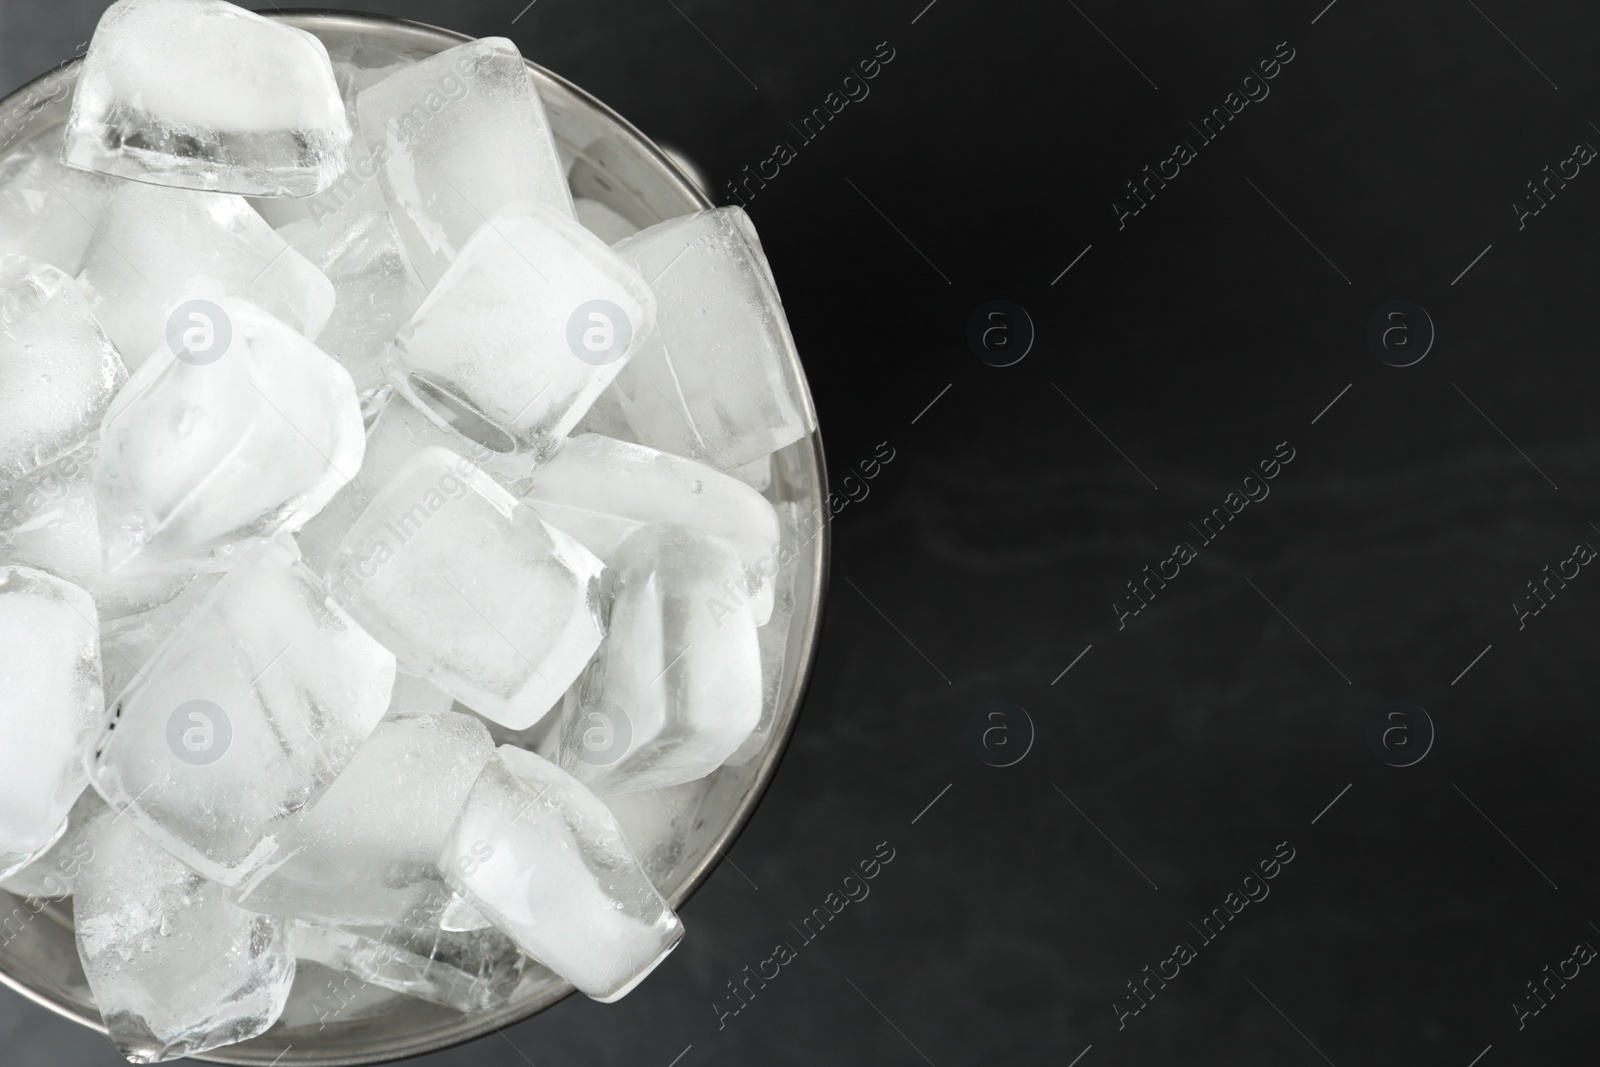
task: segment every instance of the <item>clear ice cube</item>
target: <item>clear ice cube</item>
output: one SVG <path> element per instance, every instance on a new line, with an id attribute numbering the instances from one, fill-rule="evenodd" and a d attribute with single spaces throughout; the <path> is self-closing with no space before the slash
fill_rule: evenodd
<path id="1" fill-rule="evenodd" d="M 324 795 L 296 821 L 291 837 L 305 847 L 239 900 L 246 909 L 334 925 L 384 925 L 418 929 L 435 928 L 452 896 L 434 867 L 441 847 L 479 773 L 495 751 L 488 732 L 476 718 L 446 711 L 391 714 L 379 723 Z"/>
<path id="2" fill-rule="evenodd" d="M 104 710 L 96 608 L 88 593 L 71 584 L 29 567 L 0 566 L 0 648 L 5 651 L 0 673 L 0 834 L 0 879 L 16 872 L 58 841 L 66 828 L 68 814 L 86 784 L 82 759 L 92 746 Z"/>
<path id="3" fill-rule="evenodd" d="M 684 457 L 594 434 L 571 437 L 554 458 L 534 469 L 525 480 L 524 503 L 534 508 L 547 522 L 569 534 L 608 563 L 623 540 L 649 522 L 667 522 L 687 526 L 728 542 L 738 554 L 745 570 L 715 597 L 719 614 L 748 608 L 758 626 L 769 620 L 772 606 L 772 579 L 778 571 L 779 523 L 772 504 L 742 480 Z"/>
<path id="4" fill-rule="evenodd" d="M 77 877 L 74 896 L 76 940 L 84 971 L 113 1043 L 133 1063 L 161 1062 L 243 1041 L 265 1032 L 282 1014 L 295 974 L 295 960 L 288 950 L 285 921 L 247 913 L 231 904 L 223 887 L 203 879 L 138 831 L 132 821 L 106 812 L 92 822 L 84 837 L 92 853 Z"/>
<path id="5" fill-rule="evenodd" d="M 295 921 L 291 927 L 289 942 L 296 957 L 353 974 L 363 982 L 473 1015 L 494 1011 L 508 1002 L 528 961 L 509 938 L 497 931 L 452 932 L 383 928 L 352 929 Z"/>
<path id="6" fill-rule="evenodd" d="M 683 926 L 631 854 L 618 822 L 605 805 L 571 776 L 535 754 L 502 745 L 481 776 L 438 863 L 450 885 L 525 952 L 595 999 L 610 1002 L 621 998 L 656 967 L 682 938 Z"/>
<path id="7" fill-rule="evenodd" d="M 642 443 L 732 471 L 810 434 L 816 427 L 788 358 L 793 341 L 774 280 L 752 223 L 740 207 L 725 207 L 665 221 L 619 243 L 616 250 L 639 271 L 658 297 L 657 331 L 617 378 L 616 387 L 631 426 Z"/>
<path id="8" fill-rule="evenodd" d="M 23 254 L 48 263 L 73 276 L 80 270 L 84 252 L 118 183 L 106 177 L 63 166 L 59 161 L 62 130 L 57 128 L 0 159 L 0 254 Z"/>
<path id="9" fill-rule="evenodd" d="M 54 266 L 21 255 L 0 255 L 0 485 L 54 461 L 82 444 L 100 425 L 103 414 L 128 377 L 118 353 L 100 327 L 78 282 Z"/>
<path id="10" fill-rule="evenodd" d="M 360 470 L 296 536 L 308 564 L 319 574 L 324 574 L 340 541 L 377 494 L 418 451 L 434 445 L 462 455 L 516 495 L 525 483 L 533 465 L 531 453 L 498 453 L 440 423 L 398 392 L 385 401 L 367 432 L 365 455 Z"/>
<path id="11" fill-rule="evenodd" d="M 315 340 L 335 309 L 336 291 L 328 278 L 288 244 L 239 196 L 170 189 L 130 182 L 122 184 L 106 210 L 97 233 L 84 254 L 80 278 L 89 288 L 95 315 L 131 370 L 137 370 L 154 352 L 192 349 L 196 343 L 208 347 L 206 323 L 193 317 L 196 299 L 219 303 L 223 297 L 243 298 L 255 303 L 309 339 Z"/>
<path id="12" fill-rule="evenodd" d="M 284 227 L 278 232 L 332 282 L 338 298 L 332 316 L 317 337 L 317 345 L 344 365 L 354 379 L 359 393 L 385 382 L 379 357 L 401 327 L 421 305 L 426 293 L 401 251 L 390 217 L 380 209 L 333 221 L 301 221 Z"/>
<path id="13" fill-rule="evenodd" d="M 540 719 L 559 699 L 592 656 L 602 637 L 599 582 L 604 565 L 574 539 L 547 525 L 487 475 L 457 454 L 433 445 L 414 454 L 373 499 L 340 543 L 328 572 L 328 588 L 354 619 L 395 652 L 406 672 L 424 677 L 475 711 L 513 729 L 525 729 Z"/>
<path id="14" fill-rule="evenodd" d="M 205 345 L 179 356 L 163 348 L 136 371 L 105 415 L 96 478 L 102 535 L 108 570 L 149 571 L 207 557 L 243 539 L 298 529 L 322 508 L 361 466 L 365 441 L 358 399 L 349 373 L 310 342 L 261 309 L 243 301 L 228 299 L 197 311 L 211 326 Z"/>
<path id="15" fill-rule="evenodd" d="M 258 546 L 219 582 L 142 669 L 107 720 L 91 763 L 92 782 L 107 802 L 191 868 L 226 886 L 248 888 L 305 844 L 294 832 L 294 819 L 331 784 L 385 713 L 394 682 L 395 658 L 339 610 L 290 547 L 271 540 Z"/>
<path id="16" fill-rule="evenodd" d="M 509 39 L 492 36 L 457 46 L 404 68 L 360 93 L 357 100 L 360 133 L 377 168 L 379 181 L 409 257 L 427 287 L 435 286 L 468 240 L 489 219 L 511 203 L 534 199 L 571 218 L 574 210 L 547 116 L 521 55 Z"/>
<path id="17" fill-rule="evenodd" d="M 655 299 L 638 274 L 598 239 L 571 219 L 537 203 L 503 207 L 469 240 L 411 320 L 399 331 L 386 357 L 386 368 L 397 388 L 410 392 L 418 378 L 463 401 L 516 440 L 543 453 L 567 434 L 638 349 L 654 326 Z"/>
<path id="18" fill-rule="evenodd" d="M 724 583 L 741 574 L 740 560 L 725 542 L 681 526 L 651 524 L 628 537 L 611 558 L 616 583 L 608 636 L 563 725 L 559 748 L 559 766 L 600 795 L 661 788 L 702 778 L 716 769 L 744 742 L 758 723 L 762 706 L 762 669 L 756 624 L 747 611 L 721 615 L 713 607 Z"/>
<path id="19" fill-rule="evenodd" d="M 343 170 L 352 136 L 325 47 L 308 32 L 219 0 L 122 0 L 104 11 L 83 61 L 63 145 L 62 161 L 74 167 L 170 187 L 267 196 L 300 197 L 325 189 Z"/>

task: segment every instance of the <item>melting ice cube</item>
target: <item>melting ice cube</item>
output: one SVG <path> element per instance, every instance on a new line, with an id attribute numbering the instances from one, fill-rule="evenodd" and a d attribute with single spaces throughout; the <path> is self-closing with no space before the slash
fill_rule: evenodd
<path id="1" fill-rule="evenodd" d="M 195 871 L 231 887 L 249 887 L 306 844 L 294 828 L 294 817 L 318 798 L 344 768 L 384 714 L 394 682 L 395 658 L 335 607 L 290 547 L 266 541 L 235 566 L 140 671 L 107 721 L 90 766 L 94 786 L 115 809 Z"/>
<path id="2" fill-rule="evenodd" d="M 463 457 L 437 446 L 419 450 L 374 498 L 341 542 L 328 573 L 329 589 L 357 621 L 395 653 L 406 672 L 424 677 L 479 713 L 513 729 L 525 729 L 539 720 L 560 698 L 592 656 L 601 639 L 599 579 L 604 565 L 577 542 L 551 527 Z"/>
<path id="3" fill-rule="evenodd" d="M 4 667 L 0 674 L 0 780 L 0 879 L 14 873 L 56 842 L 66 829 L 68 813 L 86 784 L 82 760 L 92 744 L 103 709 L 97 618 L 93 601 L 86 592 L 60 579 L 26 567 L 0 567 L 0 649 L 4 650 Z"/>
<path id="4" fill-rule="evenodd" d="M 98 324 L 78 283 L 54 266 L 21 256 L 0 256 L 0 486 L 76 449 L 99 427 L 102 415 L 128 377 L 121 358 Z"/>
<path id="5" fill-rule="evenodd" d="M 86 253 L 80 279 L 89 287 L 96 316 L 131 370 L 137 370 L 155 351 L 175 349 L 193 340 L 205 324 L 194 318 L 195 300 L 221 301 L 222 296 L 244 298 L 256 304 L 313 341 L 328 321 L 337 301 L 333 284 L 300 253 L 292 248 L 240 197 L 124 183 L 112 200 Z"/>
<path id="6" fill-rule="evenodd" d="M 259 308 L 236 299 L 197 308 L 207 331 L 191 348 L 161 349 L 134 374 L 105 415 L 96 478 L 102 536 L 109 570 L 147 571 L 206 557 L 240 540 L 300 528 L 360 468 L 365 442 L 357 397 L 349 373 L 311 343 Z"/>
<path id="7" fill-rule="evenodd" d="M 616 250 L 638 270 L 657 295 L 657 332 L 617 378 L 616 389 L 639 442 L 732 471 L 811 433 L 816 427 L 788 358 L 792 342 L 783 308 L 756 231 L 740 207 L 727 207 L 665 221 L 619 243 Z"/>
<path id="8" fill-rule="evenodd" d="M 475 231 L 510 203 L 534 199 L 571 218 L 573 206 L 545 111 L 520 53 L 509 39 L 492 37 L 463 44 L 406 67 L 360 93 L 356 101 L 360 132 L 376 166 L 383 192 L 412 263 L 428 288 L 435 285 Z"/>
<path id="9" fill-rule="evenodd" d="M 246 909 L 336 925 L 390 925 L 419 929 L 436 926 L 452 895 L 433 864 L 481 769 L 495 750 L 485 726 L 474 717 L 446 712 L 393 714 L 380 722 L 324 796 L 296 822 L 293 838 L 307 846 L 240 900 Z"/>
<path id="10" fill-rule="evenodd" d="M 722 584 L 740 573 L 740 561 L 726 543 L 685 527 L 652 523 L 627 538 L 612 556 L 617 586 L 608 635 L 598 660 L 564 722 L 559 749 L 560 766 L 600 794 L 662 788 L 704 777 L 723 763 L 754 730 L 762 711 L 762 668 L 756 623 L 747 612 L 721 616 L 709 606 L 721 595 Z"/>
<path id="11" fill-rule="evenodd" d="M 231 904 L 223 887 L 205 880 L 140 833 L 131 820 L 105 811 L 91 823 L 84 837 L 91 853 L 76 881 L 74 899 L 76 938 L 83 969 L 113 1043 L 131 1062 L 144 1063 L 174 1059 L 256 1037 L 272 1026 L 284 1009 L 296 971 L 284 920 L 247 913 Z"/>
<path id="12" fill-rule="evenodd" d="M 502 209 L 478 230 L 413 317 L 398 333 L 386 359 L 391 380 L 402 390 L 413 391 L 415 376 L 466 402 L 512 438 L 543 452 L 568 433 L 641 345 L 653 327 L 656 301 L 638 274 L 599 240 L 571 219 L 541 205 L 519 204 Z"/>
<path id="13" fill-rule="evenodd" d="M 606 806 L 572 777 L 539 756 L 503 745 L 484 770 L 438 863 L 451 886 L 524 951 L 568 980 L 586 995 L 605 1002 L 621 999 L 674 949 L 683 935 L 683 925 L 653 886 L 628 847 L 618 823 Z"/>
<path id="14" fill-rule="evenodd" d="M 344 170 L 351 134 L 325 47 L 310 33 L 218 0 L 120 0 L 104 12 L 83 61 L 63 148 L 63 161 L 75 167 L 167 186 L 266 196 L 303 197 L 325 188 Z"/>

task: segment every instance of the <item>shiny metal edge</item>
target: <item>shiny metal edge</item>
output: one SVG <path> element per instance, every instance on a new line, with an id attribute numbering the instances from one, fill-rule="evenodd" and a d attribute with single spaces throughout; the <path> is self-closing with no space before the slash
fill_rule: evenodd
<path id="1" fill-rule="evenodd" d="M 832 558 L 832 536 L 827 466 L 820 428 L 809 438 L 812 477 L 822 516 L 812 556 L 810 602 L 796 654 L 799 663 L 792 698 L 781 712 L 781 723 L 737 809 L 738 815 L 719 832 L 707 854 L 667 899 L 675 911 L 683 906 L 712 874 L 748 824 L 771 782 L 792 738 L 814 673 Z M 561 991 L 441 1030 L 437 1037 L 357 1055 L 315 1056 L 272 1055 L 269 1049 L 253 1055 L 248 1042 L 189 1057 L 198 1061 L 241 1067 L 290 1063 L 302 1067 L 362 1067 L 430 1054 L 465 1044 L 536 1016 L 576 991 L 569 984 Z M 404 45 L 407 39 L 420 50 L 440 50 L 476 39 L 469 35 L 420 22 L 372 14 L 319 9 L 292 9 L 262 13 L 301 28 L 383 33 L 392 44 Z M 692 209 L 705 210 L 716 206 L 678 163 L 629 121 L 575 83 L 529 60 L 524 61 L 539 82 L 553 85 L 613 123 L 672 179 Z M 107 1030 L 100 1019 L 92 1018 L 0 971 L 0 982 L 35 1004 L 104 1035 Z M 0 115 L 9 112 L 32 92 L 78 67 L 81 57 L 60 65 L 0 99 Z M 796 346 L 791 345 L 788 355 L 810 423 L 817 425 L 814 399 Z M 14 136 L 0 136 L 0 156 L 30 139 L 25 129 Z"/>

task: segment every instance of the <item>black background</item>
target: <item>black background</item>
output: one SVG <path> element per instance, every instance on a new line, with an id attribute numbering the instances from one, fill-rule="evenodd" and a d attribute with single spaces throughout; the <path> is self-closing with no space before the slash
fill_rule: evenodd
<path id="1" fill-rule="evenodd" d="M 1588 967 L 1520 1030 L 1512 1002 L 1583 940 L 1597 945 L 1595 643 L 1600 577 L 1585 570 L 1519 630 L 1525 584 L 1600 536 L 1596 273 L 1600 178 L 1588 166 L 1520 229 L 1513 203 L 1582 141 L 1600 145 L 1599 12 L 1583 4 L 1474 0 L 1048 4 L 962 0 L 756 4 L 708 0 L 540 0 L 356 3 L 356 7 L 504 37 L 699 162 L 717 188 L 788 140 L 800 153 L 750 202 L 806 361 L 836 482 L 887 442 L 896 457 L 838 517 L 826 629 L 810 698 L 777 781 L 735 850 L 684 912 L 691 936 L 649 983 L 615 1007 L 571 999 L 541 1017 L 426 1064 L 1232 1064 L 1572 1064 L 1595 1061 L 1600 977 Z M 3 0 L 0 80 L 13 87 L 74 52 L 104 5 L 82 0 Z M 723 1029 L 713 1004 L 885 840 L 896 857 L 855 903 Z M 118 1063 L 104 1040 L 0 993 L 0 1062 Z M 967 346 L 968 316 L 992 298 L 1025 307 L 1038 339 L 1016 366 L 987 366 Z M 1365 340 L 1372 311 L 1397 298 L 1425 307 L 1438 338 L 1420 364 L 1388 367 Z M 1387 766 L 1368 737 L 1387 700 L 1426 707 L 1438 737 L 1414 767 Z M 1296 457 L 1209 547 L 1191 529 L 1283 441 Z M 790 129 L 883 41 L 896 56 L 811 145 Z M 1283 841 L 1296 857 L 1211 945 L 1191 929 Z M 1282 43 L 1295 57 L 1209 146 L 1190 129 Z M 1112 201 L 1183 139 L 1199 155 L 1120 230 Z M 1122 630 L 1112 604 L 1182 540 L 1201 554 Z M 1199 955 L 1122 1030 L 1114 1004 L 1182 940 Z M 974 718 L 1009 705 L 1008 712 L 982 746 Z"/>

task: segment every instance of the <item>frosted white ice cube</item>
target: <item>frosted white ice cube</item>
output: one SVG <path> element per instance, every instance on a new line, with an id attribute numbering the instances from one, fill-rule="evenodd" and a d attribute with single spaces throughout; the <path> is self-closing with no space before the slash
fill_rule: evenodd
<path id="1" fill-rule="evenodd" d="M 394 682 L 394 657 L 341 613 L 289 547 L 266 541 L 237 564 L 178 628 L 128 688 L 102 734 L 90 769 L 94 786 L 115 809 L 193 869 L 229 887 L 248 887 L 305 844 L 294 832 L 293 818 L 318 798 L 344 768 L 384 714 Z"/>
<path id="2" fill-rule="evenodd" d="M 711 608 L 725 582 L 740 575 L 740 562 L 727 543 L 681 526 L 654 523 L 629 536 L 611 558 L 617 581 L 609 632 L 596 664 L 580 686 L 581 697 L 564 723 L 559 748 L 559 765 L 600 795 L 660 788 L 705 777 L 731 755 L 756 727 L 762 708 L 761 661 L 755 622 L 745 611 L 723 616 Z"/>
<path id="3" fill-rule="evenodd" d="M 74 275 L 79 271 L 85 249 L 118 183 L 107 177 L 63 166 L 58 160 L 63 132 L 58 127 L 0 159 L 0 254 L 24 254 Z"/>
<path id="4" fill-rule="evenodd" d="M 63 161 L 75 167 L 172 187 L 269 196 L 303 197 L 325 188 L 344 169 L 351 135 L 326 49 L 311 33 L 218 0 L 121 0 L 104 12 L 82 64 L 63 148 Z"/>
<path id="5" fill-rule="evenodd" d="M 531 453 L 497 453 L 437 421 L 400 393 L 395 393 L 382 405 L 367 432 L 365 455 L 360 470 L 296 536 L 309 566 L 319 573 L 325 573 L 339 542 L 376 495 L 419 450 L 432 446 L 444 448 L 462 455 L 516 495 L 525 483 L 534 463 Z"/>
<path id="6" fill-rule="evenodd" d="M 542 453 L 567 434 L 642 344 L 655 323 L 655 299 L 638 274 L 599 240 L 571 219 L 541 204 L 513 204 L 500 210 L 473 236 L 409 322 L 399 331 L 386 357 L 386 368 L 397 387 L 409 391 L 417 377 L 461 399 L 514 439 Z"/>
<path id="7" fill-rule="evenodd" d="M 103 414 L 128 376 L 118 353 L 99 326 L 78 283 L 54 266 L 24 256 L 0 255 L 0 485 L 55 460 L 82 444 L 99 426 Z"/>
<path id="8" fill-rule="evenodd" d="M 612 245 L 640 231 L 640 227 L 600 201 L 584 197 L 576 197 L 574 201 L 575 213 L 578 221 L 608 245 Z"/>
<path id="9" fill-rule="evenodd" d="M 573 207 L 546 114 L 520 53 L 509 39 L 492 36 L 464 44 L 410 65 L 360 93 L 356 101 L 360 132 L 377 167 L 379 181 L 408 254 L 424 283 L 433 288 L 473 233 L 510 203 L 534 199 L 571 218 Z"/>
<path id="10" fill-rule="evenodd" d="M 94 851 L 84 836 L 88 823 L 107 808 L 93 789 L 85 789 L 69 811 L 67 831 L 44 853 L 11 876 L 0 880 L 0 890 L 34 901 L 67 899 L 72 895 L 78 875 Z"/>
<path id="11" fill-rule="evenodd" d="M 476 718 L 445 712 L 392 714 L 379 723 L 321 799 L 298 819 L 291 836 L 305 847 L 239 900 L 246 909 L 336 925 L 392 925 L 418 929 L 436 926 L 452 895 L 438 875 L 434 862 L 477 777 L 495 749 L 487 731 Z"/>
<path id="12" fill-rule="evenodd" d="M 322 351 L 260 308 L 237 299 L 201 309 L 214 330 L 206 345 L 180 357 L 162 348 L 134 374 L 105 415 L 96 478 L 102 536 L 109 570 L 145 571 L 206 557 L 241 539 L 297 529 L 312 517 L 360 467 L 365 444 L 359 405 L 349 373 Z"/>
<path id="13" fill-rule="evenodd" d="M 205 345 L 207 325 L 193 317 L 195 299 L 219 302 L 223 296 L 248 299 L 314 341 L 335 309 L 335 286 L 299 252 L 290 247 L 241 197 L 164 188 L 124 182 L 107 208 L 96 235 L 85 252 L 80 278 L 89 288 L 96 316 L 132 371 L 157 351 Z"/>
<path id="14" fill-rule="evenodd" d="M 730 471 L 809 435 L 816 427 L 803 396 L 803 387 L 788 364 L 792 341 L 779 295 L 754 227 L 741 208 L 726 207 L 665 221 L 619 243 L 616 251 L 635 266 L 657 295 L 657 332 L 617 378 L 616 387 L 630 423 L 640 442 Z"/>
<path id="15" fill-rule="evenodd" d="M 473 932 L 417 931 L 388 928 L 349 929 L 297 921 L 292 924 L 289 941 L 295 957 L 352 974 L 364 982 L 470 1014 L 488 1013 L 505 1005 L 518 984 L 527 961 L 512 941 L 496 930 L 482 930 Z"/>
<path id="16" fill-rule="evenodd" d="M 91 823 L 85 838 L 92 853 L 76 880 L 74 900 L 76 938 L 83 969 L 113 1043 L 133 1063 L 165 1061 L 246 1040 L 267 1031 L 282 1013 L 296 972 L 283 920 L 246 913 L 229 902 L 224 889 L 194 873 L 138 831 L 129 818 L 105 813 Z"/>
<path id="17" fill-rule="evenodd" d="M 603 564 L 571 537 L 548 526 L 489 477 L 456 454 L 437 446 L 418 451 L 375 497 L 341 542 L 327 576 L 331 593 L 363 627 L 396 653 L 406 672 L 422 676 L 479 713 L 513 729 L 525 729 L 540 719 L 558 700 L 592 656 L 602 637 L 598 586 Z"/>
<path id="18" fill-rule="evenodd" d="M 92 744 L 104 709 L 96 611 L 90 595 L 67 582 L 27 567 L 0 566 L 0 738 L 0 878 L 15 872 L 57 841 L 65 830 L 68 812 L 86 785 L 82 761 Z"/>
<path id="19" fill-rule="evenodd" d="M 534 469 L 526 478 L 523 500 L 552 525 L 571 535 L 608 563 L 623 540 L 647 523 L 670 521 L 728 541 L 738 554 L 745 572 L 730 579 L 729 587 L 717 594 L 715 612 L 723 615 L 748 606 L 757 626 L 766 623 L 772 608 L 772 579 L 778 571 L 779 523 L 772 504 L 740 479 L 684 457 L 588 433 L 569 439 L 554 458 Z"/>
<path id="20" fill-rule="evenodd" d="M 639 866 L 610 810 L 575 779 L 535 754 L 502 745 L 481 776 L 439 861 L 440 869 L 458 892 L 524 951 L 597 1000 L 608 1002 L 621 998 L 653 970 L 682 939 L 682 924 Z"/>

